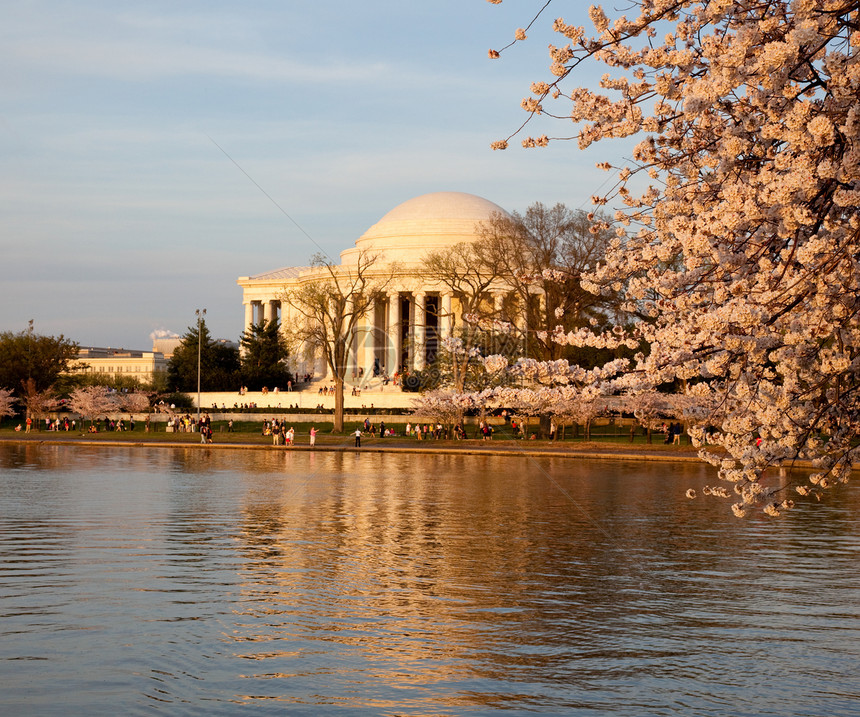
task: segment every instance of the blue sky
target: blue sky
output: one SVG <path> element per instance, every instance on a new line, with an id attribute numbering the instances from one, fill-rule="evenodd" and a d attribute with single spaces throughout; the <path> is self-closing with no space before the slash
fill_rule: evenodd
<path id="1" fill-rule="evenodd" d="M 490 151 L 490 141 L 505 137 L 526 118 L 518 104 L 533 80 L 547 79 L 549 26 L 555 16 L 586 25 L 587 2 L 552 6 L 528 41 L 491 62 L 486 50 L 504 46 L 544 3 L 521 0 L 492 5 L 483 0 L 409 0 L 234 2 L 33 1 L 7 4 L 0 34 L 0 330 L 22 331 L 33 318 L 37 333 L 63 335 L 84 345 L 150 349 L 152 331 L 186 332 L 197 308 L 206 308 L 208 325 L 215 336 L 237 340 L 244 320 L 237 277 L 307 262 L 318 246 L 335 257 L 389 210 L 412 197 L 432 191 L 465 191 L 520 212 L 536 200 L 582 208 L 607 176 L 593 167 L 612 147 L 581 153 L 572 142 L 541 150 Z M 219 146 L 302 228 L 302 232 L 225 155 Z M 558 125 L 555 134 L 573 134 L 572 125 Z"/>

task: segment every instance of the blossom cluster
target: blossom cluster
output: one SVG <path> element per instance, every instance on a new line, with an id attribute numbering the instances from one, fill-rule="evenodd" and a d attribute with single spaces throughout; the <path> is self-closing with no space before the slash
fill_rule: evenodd
<path id="1" fill-rule="evenodd" d="M 10 389 L 6 389 L 0 388 L 0 417 L 15 415 L 14 405 L 17 401 Z"/>
<path id="2" fill-rule="evenodd" d="M 612 347 L 639 342 L 650 349 L 637 357 L 626 389 L 634 395 L 670 381 L 696 389 L 686 412 L 697 440 L 719 471 L 719 476 L 740 491 L 734 513 L 745 513 L 755 503 L 774 516 L 791 505 L 760 486 L 764 471 L 800 459 L 814 461 L 817 471 L 801 495 L 818 495 L 821 489 L 846 481 L 860 454 L 854 440 L 860 432 L 860 61 L 857 0 L 769 0 L 760 4 L 739 1 L 638 0 L 631 16 L 612 19 L 598 6 L 589 10 L 593 33 L 557 18 L 553 26 L 564 42 L 550 49 L 548 77 L 533 84 L 530 123 L 565 114 L 576 126 L 580 149 L 613 137 L 642 137 L 610 193 L 593 198 L 596 205 L 615 204 L 619 238 L 583 283 L 594 292 L 621 289 L 642 318 L 632 332 L 575 332 L 555 337 L 570 344 Z M 600 62 L 608 68 L 597 89 L 569 86 L 579 65 Z M 570 102 L 565 112 L 549 110 L 551 102 Z"/>

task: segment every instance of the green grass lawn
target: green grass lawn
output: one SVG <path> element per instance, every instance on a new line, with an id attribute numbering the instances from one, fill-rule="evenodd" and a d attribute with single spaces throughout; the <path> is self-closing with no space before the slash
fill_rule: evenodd
<path id="1" fill-rule="evenodd" d="M 683 437 L 681 446 L 666 446 L 662 435 L 654 433 L 650 446 L 645 435 L 638 431 L 632 443 L 628 429 L 623 427 L 601 427 L 602 432 L 593 431 L 589 442 L 581 435 L 575 439 L 569 429 L 564 440 L 525 440 L 520 436 L 514 436 L 507 425 L 494 427 L 493 443 L 522 444 L 527 443 L 536 447 L 579 448 L 589 445 L 602 445 L 619 449 L 633 447 L 690 451 L 689 442 Z M 147 432 L 143 422 L 137 422 L 134 431 L 88 433 L 79 431 L 58 431 L 33 430 L 30 434 L 14 431 L 15 423 L 7 419 L 0 423 L 0 438 L 14 438 L 30 440 L 89 440 L 109 442 L 149 442 L 200 443 L 199 433 L 168 433 L 162 423 Z M 231 432 L 226 421 L 212 421 L 213 444 L 228 444 L 273 445 L 273 438 L 262 434 L 263 419 L 235 422 Z M 319 421 L 289 424 L 295 429 L 295 445 L 308 445 L 310 427 L 317 427 L 317 445 L 351 445 L 353 433 L 363 422 L 346 420 L 344 433 L 333 434 L 331 421 Z M 363 431 L 362 445 L 416 445 L 445 444 L 451 446 L 484 443 L 476 434 L 475 426 L 469 426 L 466 441 L 428 439 L 420 441 L 414 437 L 405 436 L 406 419 L 401 422 L 387 423 L 385 427 L 394 429 L 398 436 L 391 438 L 374 437 Z M 536 433 L 537 427 L 533 425 L 531 433 Z"/>

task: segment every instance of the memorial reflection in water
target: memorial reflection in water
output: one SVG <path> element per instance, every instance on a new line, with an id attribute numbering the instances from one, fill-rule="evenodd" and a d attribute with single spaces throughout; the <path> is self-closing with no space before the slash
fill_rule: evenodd
<path id="1" fill-rule="evenodd" d="M 17 714 L 203 711 L 374 714 L 488 714 L 500 709 L 564 714 L 846 714 L 852 709 L 860 660 L 860 620 L 857 616 L 858 491 L 851 485 L 821 505 L 801 507 L 780 519 L 736 520 L 721 503 L 688 501 L 683 492 L 709 480 L 708 468 L 699 466 L 490 457 L 135 449 L 0 445 L 0 551 L 0 658 L 4 679 L 2 711 Z"/>

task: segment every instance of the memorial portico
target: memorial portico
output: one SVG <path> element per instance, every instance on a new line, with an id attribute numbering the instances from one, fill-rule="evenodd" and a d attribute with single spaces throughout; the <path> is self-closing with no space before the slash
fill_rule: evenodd
<path id="1" fill-rule="evenodd" d="M 330 269 L 347 277 L 363 256 L 373 255 L 377 259 L 369 271 L 383 286 L 358 321 L 348 346 L 346 379 L 359 383 L 399 371 L 422 370 L 433 360 L 443 340 L 451 335 L 455 325 L 462 321 L 459 298 L 450 290 L 423 274 L 423 261 L 427 253 L 478 240 L 480 224 L 506 212 L 496 204 L 474 195 L 455 192 L 441 192 L 417 197 L 399 205 L 385 215 L 356 241 L 355 246 L 341 252 L 341 264 Z M 325 281 L 331 278 L 326 268 L 305 266 L 285 268 L 237 279 L 243 291 L 245 331 L 261 321 L 275 321 L 287 334 L 294 322 L 303 320 L 283 297 L 309 282 Z M 327 376 L 327 369 L 321 350 L 312 351 L 307 347 L 294 355 L 291 368 L 300 376 L 310 372 L 316 380 Z M 487 298 L 500 304 L 500 295 L 495 292 Z"/>

